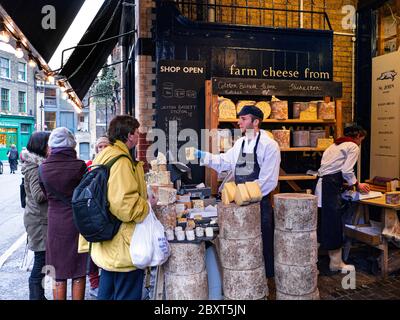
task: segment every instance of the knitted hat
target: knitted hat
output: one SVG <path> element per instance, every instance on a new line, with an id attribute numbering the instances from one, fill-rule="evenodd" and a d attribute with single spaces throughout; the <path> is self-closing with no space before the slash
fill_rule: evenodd
<path id="1" fill-rule="evenodd" d="M 48 143 L 49 147 L 54 148 L 64 147 L 68 147 L 75 148 L 76 146 L 76 142 L 75 137 L 72 132 L 68 129 L 64 127 L 60 127 L 53 130 L 50 135 Z"/>
<path id="2" fill-rule="evenodd" d="M 96 147 L 101 143 L 105 143 L 110 144 L 110 142 L 108 138 L 109 137 L 103 136 L 102 136 L 98 138 L 96 142 Z"/>

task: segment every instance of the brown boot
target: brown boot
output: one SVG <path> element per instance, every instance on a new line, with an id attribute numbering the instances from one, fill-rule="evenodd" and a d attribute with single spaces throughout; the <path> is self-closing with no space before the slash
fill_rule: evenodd
<path id="1" fill-rule="evenodd" d="M 72 280 L 72 300 L 84 300 L 85 294 L 85 292 L 86 278 L 84 277 L 80 278 L 77 278 Z"/>
<path id="2" fill-rule="evenodd" d="M 273 277 L 269 277 L 271 278 L 267 278 L 268 296 L 267 294 L 268 300 L 276 300 L 276 293 L 275 278 Z"/>
<path id="3" fill-rule="evenodd" d="M 53 299 L 56 300 L 66 300 L 67 288 L 67 281 L 56 281 L 55 286 L 55 287 L 53 290 Z"/>

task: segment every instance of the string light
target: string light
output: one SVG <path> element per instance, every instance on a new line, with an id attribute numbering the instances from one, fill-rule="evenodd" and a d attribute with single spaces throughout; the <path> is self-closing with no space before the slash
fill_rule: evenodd
<path id="1" fill-rule="evenodd" d="M 35 68 L 37 65 L 37 63 L 34 57 L 30 54 L 29 55 L 29 59 L 28 64 L 31 68 Z"/>
<path id="2" fill-rule="evenodd" d="M 67 100 L 69 96 L 66 92 L 63 92 L 61 96 L 63 100 Z"/>
<path id="3" fill-rule="evenodd" d="M 55 83 L 55 79 L 54 75 L 49 73 L 46 78 L 46 82 L 50 84 L 54 84 Z"/>
<path id="4" fill-rule="evenodd" d="M 16 42 L 15 55 L 18 58 L 23 58 L 24 54 L 21 43 L 22 42 L 18 41 Z"/>
<path id="5" fill-rule="evenodd" d="M 48 84 L 56 84 L 56 73 L 48 68 L 46 63 L 41 56 L 35 57 L 29 47 L 30 46 L 26 39 L 23 35 L 19 36 L 14 35 L 13 32 L 9 31 L 4 22 L 0 22 L 0 41 L 7 43 L 10 41 L 11 36 L 16 40 L 15 51 L 14 55 L 18 58 L 24 58 L 24 46 L 27 51 L 28 59 L 28 65 L 32 68 L 38 67 L 41 74 L 40 78 Z M 74 108 L 77 113 L 82 113 L 82 104 L 80 100 L 76 94 L 70 86 L 66 78 L 57 81 L 57 85 L 58 85 L 62 93 L 62 99 L 67 100 Z"/>
<path id="6" fill-rule="evenodd" d="M 9 32 L 7 30 L 4 23 L 0 23 L 0 41 L 7 43 L 9 42 L 10 38 Z"/>

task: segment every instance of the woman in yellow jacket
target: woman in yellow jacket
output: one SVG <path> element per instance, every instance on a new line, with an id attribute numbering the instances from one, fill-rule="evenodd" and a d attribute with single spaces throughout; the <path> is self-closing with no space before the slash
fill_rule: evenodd
<path id="1" fill-rule="evenodd" d="M 130 153 L 130 149 L 137 145 L 139 136 L 138 130 L 139 122 L 131 116 L 117 116 L 111 121 L 108 131 L 108 135 L 111 145 L 96 157 L 93 164 L 104 164 L 123 153 L 130 158 L 122 157 L 111 167 L 108 183 L 108 198 L 111 213 L 117 217 L 122 223 L 118 232 L 111 240 L 92 244 L 91 255 L 93 260 L 101 269 L 98 300 L 137 300 L 141 299 L 144 271 L 135 267 L 132 263 L 129 251 L 131 239 L 136 223 L 142 222 L 148 214 L 149 208 L 144 177 L 143 163 L 132 160 Z M 151 199 L 151 204 L 155 204 L 155 199 Z"/>

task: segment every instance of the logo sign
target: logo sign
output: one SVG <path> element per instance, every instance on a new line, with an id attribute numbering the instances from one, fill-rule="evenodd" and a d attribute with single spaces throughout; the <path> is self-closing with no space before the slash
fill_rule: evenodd
<path id="1" fill-rule="evenodd" d="M 389 70 L 391 71 L 387 71 L 382 73 L 381 74 L 377 79 L 378 80 L 386 80 L 390 79 L 390 80 L 394 81 L 396 76 L 397 76 L 397 72 L 394 70 Z"/>

